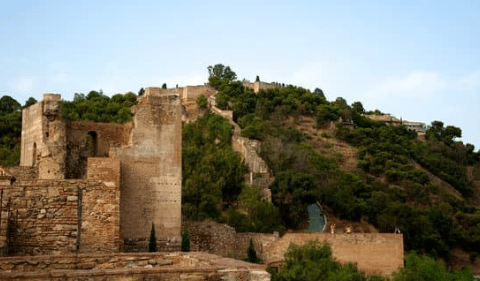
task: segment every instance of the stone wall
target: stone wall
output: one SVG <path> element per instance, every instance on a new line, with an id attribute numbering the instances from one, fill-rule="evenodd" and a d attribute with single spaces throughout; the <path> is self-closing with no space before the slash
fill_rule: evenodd
<path id="1" fill-rule="evenodd" d="M 243 159 L 249 167 L 250 174 L 249 177 L 249 183 L 260 187 L 265 198 L 269 201 L 271 201 L 271 192 L 269 188 L 270 184 L 274 181 L 274 177 L 269 174 L 268 168 L 264 160 L 259 155 L 261 143 L 259 141 L 241 137 L 241 127 L 233 121 L 233 111 L 226 110 L 222 110 L 216 107 L 216 103 L 215 96 L 211 96 L 208 100 L 212 112 L 229 120 L 229 123 L 234 126 L 234 131 L 231 143 L 234 150 L 240 153 Z"/>
<path id="2" fill-rule="evenodd" d="M 72 255 L 54 256 L 20 257 L 0 258 L 0 280 L 111 280 L 115 281 L 134 280 L 238 280 L 265 281 L 271 280 L 263 265 L 257 265 L 204 253 L 147 253 L 135 254 L 122 254 Z"/>
<path id="3" fill-rule="evenodd" d="M 14 177 L 16 181 L 29 181 L 36 180 L 38 177 L 38 167 L 36 166 L 23 166 L 3 167 L 3 166 L 0 168 L 6 171 Z"/>
<path id="4" fill-rule="evenodd" d="M 56 255 L 80 252 L 117 252 L 121 250 L 119 211 L 120 194 L 119 189 L 119 183 L 105 183 L 98 181 L 64 180 L 59 181 L 41 180 L 39 181 L 22 181 L 10 186 L 3 186 L 3 199 L 10 199 L 11 231 L 8 235 L 8 240 L 7 250 L 9 255 Z M 98 170 L 102 170 L 101 165 L 91 165 Z M 9 215 L 2 212 L 2 216 Z"/>
<path id="5" fill-rule="evenodd" d="M 71 179 L 76 179 L 85 178 L 86 174 L 87 160 L 88 157 L 109 157 L 109 152 L 111 147 L 120 147 L 124 142 L 124 124 L 104 123 L 82 122 L 67 122 L 67 140 L 66 178 Z M 91 141 L 90 147 L 87 146 L 87 135 L 90 135 Z"/>
<path id="6" fill-rule="evenodd" d="M 134 115 L 129 144 L 120 148 L 113 149 L 112 155 L 121 161 L 122 174 L 121 178 L 122 192 L 121 197 L 122 229 L 125 242 L 124 251 L 146 251 L 148 247 L 148 242 L 153 222 L 157 236 L 158 244 L 167 247 L 173 245 L 180 246 L 181 210 L 181 108 L 179 95 L 174 90 L 168 90 L 157 88 L 147 88 L 144 95 L 138 98 L 138 104 L 131 109 Z"/>
<path id="7" fill-rule="evenodd" d="M 120 221 L 120 181 L 121 177 L 120 168 L 120 161 L 116 159 L 102 158 L 88 158 L 88 173 L 87 177 L 89 181 L 98 181 L 99 184 L 92 184 L 86 185 L 82 192 L 81 202 L 82 207 L 81 212 L 80 253 L 99 253 L 118 252 L 123 250 L 123 238 L 121 234 Z"/>
<path id="8" fill-rule="evenodd" d="M 360 270 L 370 273 L 378 273 L 389 275 L 403 267 L 403 235 L 370 233 L 337 234 L 333 235 L 326 233 L 288 233 L 280 238 L 277 232 L 273 234 L 251 233 L 236 233 L 234 229 L 229 226 L 210 221 L 201 222 L 184 222 L 184 225 L 190 233 L 191 247 L 192 251 L 202 251 L 226 257 L 234 257 L 238 259 L 246 259 L 248 247 L 251 238 L 259 256 L 268 267 L 281 265 L 290 244 L 302 245 L 309 241 L 317 240 L 330 242 L 334 258 L 341 262 L 352 262 L 357 264 Z"/>
<path id="9" fill-rule="evenodd" d="M 38 181 L 36 182 L 22 182 L 8 187 L 4 187 L 4 197 L 10 198 L 11 208 L 16 219 L 13 226 L 13 232 L 9 238 L 8 253 L 13 255 L 65 254 L 75 252 L 77 245 L 78 207 L 78 183 L 66 181 Z"/>
<path id="10" fill-rule="evenodd" d="M 186 221 L 182 223 L 190 233 L 191 251 L 205 252 L 225 257 L 236 257 L 236 251 L 235 247 L 236 233 L 235 229 L 229 226 L 211 221 Z"/>
<path id="11" fill-rule="evenodd" d="M 259 81 L 253 82 L 253 83 L 247 80 L 244 80 L 242 83 L 243 86 L 254 90 L 254 93 L 258 93 L 261 89 L 265 90 L 277 88 L 278 86 L 272 83 L 260 82 L 262 81 L 258 82 Z"/>
<path id="12" fill-rule="evenodd" d="M 302 245 L 309 241 L 315 240 L 322 241 L 326 241 L 331 245 L 334 258 L 343 263 L 350 262 L 356 263 L 359 269 L 368 273 L 380 273 L 385 275 L 389 275 L 403 267 L 404 248 L 403 247 L 403 235 L 391 234 L 366 233 L 338 234 L 333 235 L 326 233 L 288 233 L 281 238 L 277 242 L 267 245 L 263 249 L 261 256 L 268 266 L 281 263 L 284 259 L 284 255 L 291 243 Z"/>
<path id="13" fill-rule="evenodd" d="M 199 96 L 203 95 L 207 98 L 217 92 L 214 88 L 208 85 L 199 85 L 197 86 L 186 86 L 182 88 L 182 90 L 181 99 L 187 101 L 196 101 Z"/>

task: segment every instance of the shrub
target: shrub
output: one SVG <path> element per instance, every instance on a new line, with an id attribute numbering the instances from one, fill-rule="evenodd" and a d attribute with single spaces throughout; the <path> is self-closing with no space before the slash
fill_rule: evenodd
<path id="1" fill-rule="evenodd" d="M 156 236 L 155 231 L 155 227 L 153 221 L 152 223 L 152 227 L 150 235 L 149 246 L 149 252 L 156 252 L 157 250 Z"/>
<path id="2" fill-rule="evenodd" d="M 183 229 L 181 233 L 182 240 L 181 245 L 181 251 L 184 252 L 189 252 L 190 250 L 190 234 L 188 230 L 187 229 Z"/>

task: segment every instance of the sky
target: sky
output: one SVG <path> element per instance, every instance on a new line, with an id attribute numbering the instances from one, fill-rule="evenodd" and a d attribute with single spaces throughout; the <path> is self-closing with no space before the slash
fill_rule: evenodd
<path id="1" fill-rule="evenodd" d="M 74 93 L 87 93 L 92 90 L 101 90 L 109 96 L 117 93 L 136 92 L 142 87 L 159 86 L 166 82 L 169 87 L 203 84 L 208 81 L 207 66 L 219 63 L 230 66 L 240 79 L 254 80 L 257 74 L 262 81 L 292 84 L 312 90 L 321 88 L 329 101 L 341 96 L 350 104 L 359 100 L 367 110 L 379 110 L 409 121 L 431 122 L 437 120 L 462 129 L 462 142 L 475 144 L 475 152 L 480 149 L 480 1 L 426 1 L 422 0 L 388 1 L 260 1 L 167 1 L 91 1 L 87 0 L 71 1 L 18 1 L 0 1 L 0 95 L 9 95 L 23 104 L 30 97 L 41 100 L 43 93 L 60 93 L 65 100 L 72 100 Z"/>

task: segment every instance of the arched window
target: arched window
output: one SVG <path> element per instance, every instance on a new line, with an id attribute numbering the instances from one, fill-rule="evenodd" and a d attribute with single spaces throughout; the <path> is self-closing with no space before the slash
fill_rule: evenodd
<path id="1" fill-rule="evenodd" d="M 98 149 L 97 146 L 97 133 L 93 131 L 89 131 L 86 137 L 86 150 L 88 157 L 92 157 L 97 156 Z"/>

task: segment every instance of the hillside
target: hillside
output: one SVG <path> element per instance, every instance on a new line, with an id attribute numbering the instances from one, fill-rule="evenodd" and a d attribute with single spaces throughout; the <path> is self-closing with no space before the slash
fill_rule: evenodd
<path id="1" fill-rule="evenodd" d="M 290 85 L 262 90 L 255 93 L 241 84 L 224 78 L 219 73 L 219 79 L 211 79 L 217 88 L 216 103 L 219 108 L 233 110 L 233 117 L 242 129 L 242 136 L 260 140 L 262 144 L 260 156 L 264 159 L 275 178 L 271 188 L 273 205 L 277 209 L 281 225 L 289 231 L 304 231 L 308 217 L 306 206 L 318 201 L 328 210 L 333 220 L 354 225 L 361 231 L 393 232 L 397 226 L 404 235 L 406 250 L 414 250 L 453 262 L 458 259 L 460 249 L 469 256 L 468 263 L 475 260 L 480 246 L 480 213 L 478 209 L 479 155 L 472 146 L 455 140 L 461 136 L 461 129 L 435 121 L 429 126 L 423 138 L 403 126 L 387 126 L 383 123 L 366 118 L 364 114 L 379 114 L 379 110 L 367 112 L 359 101 L 350 105 L 341 97 L 332 102 L 327 101 L 320 89 L 312 91 Z M 231 222 L 227 217 L 224 221 Z"/>
<path id="2" fill-rule="evenodd" d="M 428 127 L 424 138 L 418 138 L 417 133 L 402 126 L 387 126 L 383 123 L 366 118 L 367 112 L 359 101 L 350 105 L 341 97 L 329 103 L 318 87 L 314 92 L 291 85 L 269 84 L 268 89 L 259 89 L 257 93 L 236 79 L 236 75 L 229 69 L 211 70 L 209 82 L 219 91 L 215 96 L 217 105 L 222 110 L 233 110 L 233 119 L 242 128 L 241 136 L 261 141 L 260 154 L 276 180 L 271 184 L 272 202 L 264 201 L 260 188 L 246 184 L 245 176 L 249 169 L 231 146 L 232 127 L 227 120 L 191 102 L 184 105 L 186 113 L 193 112 L 189 118 L 198 120 L 183 125 L 183 154 L 182 210 L 184 219 L 191 220 L 211 219 L 231 225 L 239 232 L 305 231 L 308 224 L 307 205 L 319 202 L 327 213 L 328 221 L 336 223 L 339 232 L 349 223 L 355 232 L 393 232 L 397 226 L 404 235 L 406 250 L 414 250 L 445 260 L 455 267 L 474 266 L 480 271 L 477 255 L 480 251 L 480 156 L 473 146 L 455 140 L 461 136 L 461 129 L 435 121 Z M 88 95 L 76 94 L 73 101 L 65 103 L 62 114 L 64 119 L 125 123 L 131 120 L 130 109 L 137 95 L 130 92 L 109 97 L 92 90 Z M 0 99 L 1 134 L 0 143 L 1 165 L 18 165 L 22 108 L 36 102 L 30 99 L 23 107 L 11 97 L 5 96 Z"/>

